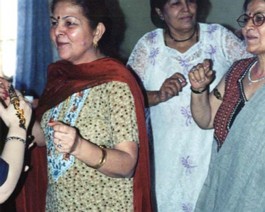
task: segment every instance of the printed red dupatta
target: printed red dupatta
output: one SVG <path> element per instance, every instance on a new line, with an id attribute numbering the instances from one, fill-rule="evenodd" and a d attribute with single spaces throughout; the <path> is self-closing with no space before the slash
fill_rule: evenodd
<path id="1" fill-rule="evenodd" d="M 103 58 L 86 64 L 74 65 L 65 61 L 61 61 L 51 64 L 48 69 L 48 82 L 39 103 L 36 113 L 38 118 L 40 118 L 44 112 L 56 105 L 72 94 L 84 89 L 93 87 L 107 82 L 116 81 L 127 83 L 133 95 L 136 109 L 136 114 L 138 123 L 140 147 L 139 150 L 139 157 L 134 177 L 134 212 L 148 212 L 152 211 L 151 200 L 150 170 L 149 161 L 149 149 L 145 122 L 144 109 L 144 102 L 141 90 L 133 75 L 127 70 L 123 64 L 111 58 Z M 46 153 L 45 151 L 35 149 L 46 149 L 44 148 L 35 148 L 32 157 L 33 168 L 27 179 L 23 189 L 17 200 L 17 206 L 18 212 L 32 212 L 45 210 L 45 192 L 41 194 L 31 192 L 31 190 L 35 191 L 46 191 L 47 179 L 43 179 L 41 183 L 37 181 L 40 177 L 47 176 Z M 34 162 L 40 163 L 43 170 L 42 174 L 39 168 L 39 164 L 34 164 Z M 37 173 L 33 170 L 37 168 Z M 34 157 L 41 158 L 36 160 Z M 35 195 L 39 195 L 40 199 Z"/>

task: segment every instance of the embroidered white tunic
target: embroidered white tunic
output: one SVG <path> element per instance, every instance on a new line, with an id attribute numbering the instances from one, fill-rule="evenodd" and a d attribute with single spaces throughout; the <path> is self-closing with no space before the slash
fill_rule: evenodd
<path id="1" fill-rule="evenodd" d="M 207 174 L 210 157 L 213 138 L 213 130 L 201 130 L 193 120 L 190 109 L 190 84 L 188 84 L 179 95 L 165 102 L 150 108 L 150 112 L 153 136 L 154 160 L 153 158 L 155 172 L 153 173 L 155 184 L 154 188 L 157 200 L 158 211 L 164 212 L 193 211 L 200 191 Z M 188 80 L 187 74 L 191 68 L 206 59 L 212 59 L 216 73 L 216 78 L 210 87 L 213 88 L 235 60 L 251 56 L 246 52 L 244 43 L 228 30 L 220 25 L 216 24 L 199 24 L 200 28 L 199 42 L 194 45 L 185 53 L 181 53 L 174 49 L 170 48 L 165 45 L 163 33 L 163 29 L 157 29 L 146 34 L 139 40 L 131 54 L 127 64 L 138 74 L 142 81 L 146 90 L 159 90 L 164 80 L 172 75 L 176 72 L 182 73 Z"/>

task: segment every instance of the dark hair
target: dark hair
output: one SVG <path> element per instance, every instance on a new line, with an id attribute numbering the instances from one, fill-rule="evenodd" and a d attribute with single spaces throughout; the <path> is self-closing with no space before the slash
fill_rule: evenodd
<path id="1" fill-rule="evenodd" d="M 112 21 L 107 7 L 105 3 L 105 0 L 53 0 L 51 4 L 51 11 L 53 14 L 56 4 L 60 2 L 68 2 L 81 8 L 83 12 L 83 15 L 87 18 L 91 28 L 96 30 L 97 25 L 100 23 L 104 24 L 105 28 L 106 28 L 105 32 L 102 37 L 98 43 L 98 47 L 102 53 L 103 53 L 108 56 L 113 56 L 118 54 L 116 48 L 115 49 L 113 45 L 112 32 Z"/>
<path id="2" fill-rule="evenodd" d="M 244 4 L 243 5 L 243 10 L 246 11 L 247 11 L 248 4 L 253 0 L 245 0 Z"/>
<path id="3" fill-rule="evenodd" d="M 150 0 L 151 14 L 151 20 L 153 24 L 157 27 L 161 28 L 165 28 L 167 27 L 164 21 L 160 19 L 155 9 L 158 8 L 162 11 L 165 5 L 169 0 Z M 211 4 L 209 0 L 198 0 L 196 1 L 197 5 L 197 20 L 200 21 L 204 22 L 211 8 Z"/>
<path id="4" fill-rule="evenodd" d="M 164 6 L 165 6 L 165 4 L 170 0 L 150 0 L 151 14 L 151 20 L 153 24 L 157 27 L 162 28 L 166 28 L 165 22 L 162 20 L 160 18 L 155 9 L 158 8 L 162 11 Z"/>
<path id="5" fill-rule="evenodd" d="M 243 10 L 246 11 L 247 9 L 247 7 L 251 0 L 245 0 L 244 4 L 243 5 Z"/>

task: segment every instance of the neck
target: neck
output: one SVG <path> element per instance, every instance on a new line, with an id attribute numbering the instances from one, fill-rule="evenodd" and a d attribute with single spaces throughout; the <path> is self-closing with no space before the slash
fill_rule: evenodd
<path id="1" fill-rule="evenodd" d="M 185 42 L 191 40 L 196 34 L 196 41 L 197 43 L 198 39 L 197 24 L 194 28 L 194 29 L 191 35 L 188 37 L 184 39 L 176 39 L 171 33 L 169 29 L 166 30 L 166 32 L 173 41 L 178 43 L 183 42 Z"/>

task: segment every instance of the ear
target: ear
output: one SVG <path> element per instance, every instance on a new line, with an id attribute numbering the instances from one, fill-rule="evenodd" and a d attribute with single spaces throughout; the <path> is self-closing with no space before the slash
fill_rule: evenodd
<path id="1" fill-rule="evenodd" d="M 94 34 L 93 43 L 97 44 L 99 40 L 100 40 L 104 33 L 106 29 L 104 24 L 100 22 L 99 24 L 98 22 L 98 24 L 95 30 L 94 29 Z"/>
<path id="2" fill-rule="evenodd" d="M 163 14 L 159 8 L 155 8 L 156 13 L 157 13 L 161 20 L 164 20 L 164 18 Z"/>

